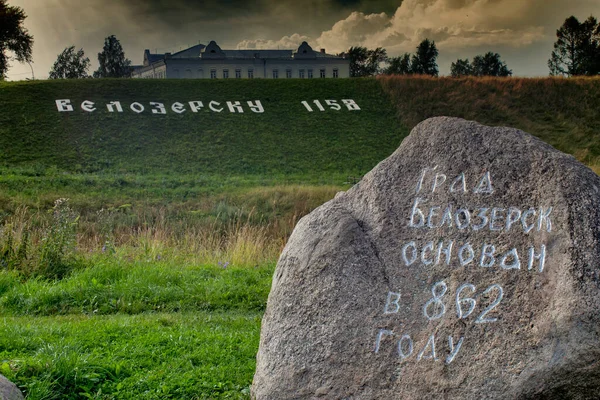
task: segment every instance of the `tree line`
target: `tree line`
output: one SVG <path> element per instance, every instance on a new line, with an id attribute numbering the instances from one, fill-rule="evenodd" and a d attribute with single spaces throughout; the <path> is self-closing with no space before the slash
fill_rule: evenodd
<path id="1" fill-rule="evenodd" d="M 126 58 L 120 42 L 113 34 L 105 39 L 103 49 L 98 55 L 99 68 L 93 74 L 93 78 L 127 78 L 131 77 L 132 73 L 131 61 Z M 49 79 L 70 79 L 85 78 L 89 77 L 88 72 L 90 64 L 90 59 L 86 57 L 83 49 L 75 50 L 75 46 L 66 47 L 58 56 L 49 74 Z"/>
<path id="2" fill-rule="evenodd" d="M 592 76 L 600 74 L 600 24 L 593 15 L 581 23 L 576 17 L 570 16 L 556 32 L 557 39 L 548 63 L 551 76 Z M 425 39 L 418 45 L 414 54 L 405 53 L 396 57 L 388 57 L 386 49 L 381 47 L 370 49 L 361 46 L 351 47 L 347 52 L 339 54 L 350 60 L 350 77 L 362 77 L 383 74 L 411 75 L 416 74 L 435 76 L 439 75 L 437 60 L 439 53 L 434 41 Z M 26 15 L 21 7 L 7 5 L 7 0 L 0 0 L 0 80 L 5 79 L 11 60 L 29 63 L 33 62 L 32 55 L 33 37 L 23 25 Z M 451 64 L 451 77 L 469 76 L 511 76 L 512 72 L 498 53 L 488 52 L 471 59 L 458 59 Z M 131 77 L 132 71 L 131 61 L 126 58 L 120 42 L 112 35 L 105 38 L 103 50 L 98 55 L 99 68 L 93 73 L 93 77 L 98 78 L 110 77 L 114 78 Z M 75 45 L 64 49 L 58 56 L 49 73 L 50 79 L 69 79 L 89 77 L 90 59 L 86 57 L 83 49 L 76 50 Z"/>
<path id="3" fill-rule="evenodd" d="M 22 7 L 10 6 L 6 0 L 0 0 L 0 80 L 5 80 L 10 61 L 14 60 L 24 63 L 33 63 L 32 53 L 33 37 L 23 25 L 26 15 Z M 98 78 L 112 77 L 116 78 L 125 77 L 130 77 L 132 73 L 131 61 L 126 58 L 120 42 L 115 36 L 111 35 L 105 39 L 102 52 L 98 53 L 99 68 L 93 73 L 93 77 Z M 66 47 L 58 56 L 49 73 L 50 79 L 73 78 L 87 78 L 90 62 L 89 58 L 85 56 L 83 49 L 75 50 L 75 46 Z"/>
<path id="4" fill-rule="evenodd" d="M 600 24 L 595 17 L 591 16 L 582 23 L 575 16 L 568 17 L 556 33 L 557 38 L 548 65 L 551 76 L 592 76 L 600 74 Z M 380 47 L 371 50 L 364 47 L 351 47 L 348 52 L 339 54 L 350 59 L 350 77 L 362 77 L 383 74 L 391 74 L 404 75 L 417 74 L 438 76 L 437 58 L 439 54 L 434 42 L 426 38 L 418 45 L 414 54 L 406 53 L 396 57 L 388 57 L 385 49 Z M 482 55 L 475 56 L 472 61 L 468 59 L 458 59 L 451 64 L 450 72 L 452 77 L 471 76 L 494 76 L 503 77 L 512 76 L 512 72 L 501 58 L 500 54 L 493 52 L 488 52 Z"/>
<path id="5" fill-rule="evenodd" d="M 435 76 L 439 75 L 437 60 L 439 53 L 433 40 L 425 39 L 418 45 L 414 54 L 406 53 L 396 57 L 387 57 L 386 50 L 380 47 L 370 51 L 365 47 L 351 47 L 347 53 L 339 54 L 350 59 L 350 77 L 357 77 L 371 76 L 381 74 L 392 75 L 410 75 L 415 74 Z M 451 64 L 451 76 L 455 77 L 466 76 L 511 76 L 512 72 L 501 59 L 498 53 L 489 52 L 484 55 L 475 56 L 472 62 L 467 59 L 459 59 Z"/>

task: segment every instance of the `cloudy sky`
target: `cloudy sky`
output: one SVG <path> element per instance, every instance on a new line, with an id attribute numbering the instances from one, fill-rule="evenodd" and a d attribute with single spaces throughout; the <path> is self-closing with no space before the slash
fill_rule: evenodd
<path id="1" fill-rule="evenodd" d="M 97 53 L 102 49 L 104 37 L 114 34 L 121 41 L 127 56 L 135 65 L 142 62 L 143 50 L 147 48 L 154 52 L 174 52 L 192 45 L 216 40 L 222 48 L 294 48 L 304 39 L 315 48 L 325 48 L 328 53 L 342 52 L 351 46 L 383 47 L 393 56 L 406 52 L 413 52 L 420 41 L 426 38 L 434 40 L 440 53 L 438 60 L 441 74 L 449 74 L 450 63 L 458 58 L 468 58 L 490 51 L 498 52 L 517 76 L 544 76 L 548 74 L 547 61 L 551 53 L 556 31 L 568 16 L 574 15 L 582 21 L 591 15 L 600 18 L 600 0 L 316 0 L 259 0 L 250 2 L 237 0 L 8 0 L 8 4 L 22 7 L 28 15 L 24 25 L 34 36 L 33 66 L 36 79 L 45 78 L 58 54 L 66 47 L 73 45 L 84 50 L 92 62 L 93 69 L 97 68 Z M 15 62 L 8 73 L 9 79 L 16 80 L 32 76 L 30 67 Z"/>

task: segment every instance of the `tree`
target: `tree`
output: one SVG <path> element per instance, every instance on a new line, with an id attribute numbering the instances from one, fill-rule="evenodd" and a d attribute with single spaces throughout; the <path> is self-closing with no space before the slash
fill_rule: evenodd
<path id="1" fill-rule="evenodd" d="M 382 72 L 381 64 L 387 62 L 388 58 L 386 49 L 380 47 L 377 48 L 369 51 L 368 55 L 369 53 L 368 62 L 370 67 L 371 75 L 376 75 Z"/>
<path id="2" fill-rule="evenodd" d="M 356 77 L 367 76 L 366 65 L 368 57 L 368 49 L 365 47 L 353 47 L 348 50 L 347 55 L 350 65 L 350 77 Z"/>
<path id="3" fill-rule="evenodd" d="M 32 54 L 33 36 L 29 34 L 27 29 L 22 26 L 23 22 L 27 16 L 22 8 L 8 5 L 6 0 L 0 0 L 0 80 L 5 79 L 9 66 L 9 59 L 8 52 L 13 53 L 16 60 L 20 62 L 32 62 Z"/>
<path id="4" fill-rule="evenodd" d="M 438 76 L 439 72 L 436 60 L 439 53 L 435 45 L 435 42 L 425 39 L 418 45 L 416 54 L 412 55 L 411 67 L 412 73 L 429 75 L 434 76 Z"/>
<path id="5" fill-rule="evenodd" d="M 489 76 L 504 77 L 512 75 L 512 70 L 508 70 L 506 63 L 502 61 L 498 53 L 489 52 L 484 55 L 476 55 L 470 63 L 468 59 L 459 59 L 451 64 L 451 76 L 455 77 L 466 76 Z"/>
<path id="6" fill-rule="evenodd" d="M 473 75 L 473 69 L 468 59 L 459 59 L 451 64 L 451 77 L 457 77 Z"/>
<path id="7" fill-rule="evenodd" d="M 408 52 L 404 54 L 397 57 L 393 57 L 388 59 L 389 66 L 384 71 L 385 74 L 393 74 L 404 75 L 411 74 L 411 64 L 410 60 L 411 56 Z"/>
<path id="8" fill-rule="evenodd" d="M 347 55 L 350 61 L 350 77 L 362 77 L 375 75 L 381 72 L 381 64 L 387 60 L 387 54 L 385 49 L 380 47 L 370 50 L 365 47 L 351 47 L 348 51 Z"/>
<path id="9" fill-rule="evenodd" d="M 119 41 L 113 34 L 105 39 L 103 50 L 101 53 L 98 53 L 99 69 L 93 73 L 95 78 L 127 78 L 131 77 L 132 71 L 130 59 L 125 58 L 125 54 Z"/>
<path id="10" fill-rule="evenodd" d="M 49 74 L 49 79 L 67 79 L 88 78 L 88 71 L 90 64 L 89 58 L 85 56 L 83 49 L 75 52 L 75 46 L 70 46 L 72 47 L 65 48 L 61 54 L 59 54 Z"/>
<path id="11" fill-rule="evenodd" d="M 565 20 L 563 24 L 556 32 L 557 40 L 554 44 L 554 49 L 548 62 L 551 75 L 562 75 L 566 76 L 587 75 L 596 75 L 600 73 L 600 26 L 595 18 L 591 16 L 581 24 L 576 17 L 572 16 Z"/>
<path id="12" fill-rule="evenodd" d="M 512 75 L 512 70 L 508 69 L 506 64 L 501 59 L 498 53 L 488 52 L 484 55 L 478 55 L 474 57 L 472 64 L 472 74 L 476 76 L 487 76 L 506 77 Z"/>

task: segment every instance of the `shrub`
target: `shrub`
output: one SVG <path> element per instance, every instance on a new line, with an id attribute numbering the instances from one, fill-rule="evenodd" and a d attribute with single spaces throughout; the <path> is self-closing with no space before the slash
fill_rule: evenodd
<path id="1" fill-rule="evenodd" d="M 49 278 L 60 279 L 68 274 L 73 268 L 76 263 L 74 256 L 76 241 L 77 226 L 79 219 L 79 214 L 70 208 L 68 203 L 68 199 L 60 198 L 55 201 L 53 208 L 49 210 L 52 214 L 51 222 L 49 226 L 42 237 L 39 252 L 39 259 L 37 267 L 37 275 Z"/>

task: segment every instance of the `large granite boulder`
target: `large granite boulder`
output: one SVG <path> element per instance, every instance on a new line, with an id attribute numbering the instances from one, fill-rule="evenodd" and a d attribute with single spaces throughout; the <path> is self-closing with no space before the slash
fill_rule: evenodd
<path id="1" fill-rule="evenodd" d="M 600 398 L 600 196 L 600 178 L 581 163 L 524 132 L 515 129 L 490 127 L 459 119 L 440 117 L 421 122 L 395 152 L 366 175 L 361 182 L 300 220 L 277 264 L 264 318 L 252 392 L 254 399 L 595 399 Z"/>
<path id="2" fill-rule="evenodd" d="M 0 400 L 23 400 L 24 398 L 21 392 L 16 385 L 8 380 L 4 376 L 0 375 Z"/>

